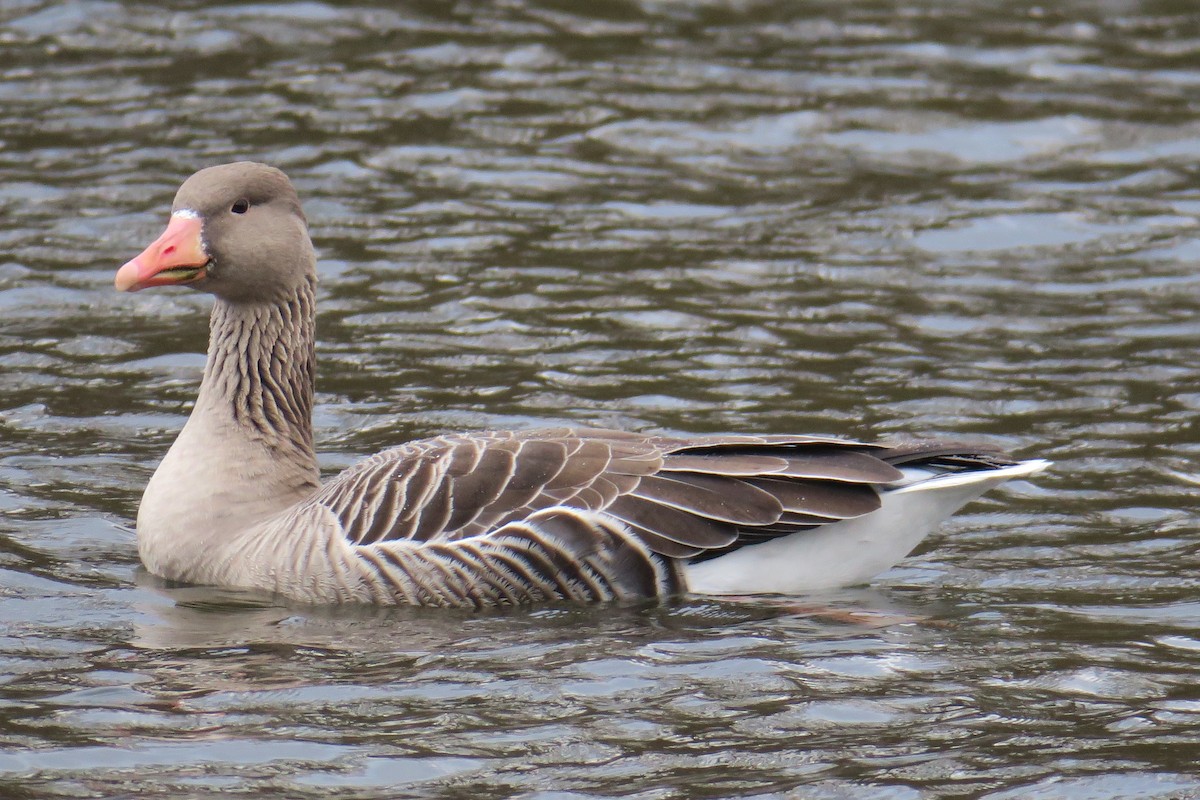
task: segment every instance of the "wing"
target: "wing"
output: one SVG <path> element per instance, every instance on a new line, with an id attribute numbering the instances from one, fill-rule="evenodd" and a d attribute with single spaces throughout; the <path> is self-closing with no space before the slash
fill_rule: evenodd
<path id="1" fill-rule="evenodd" d="M 661 467 L 662 454 L 649 438 L 604 431 L 605 436 L 590 436 L 588 431 L 558 430 L 477 433 L 445 436 L 415 442 L 379 453 L 338 476 L 308 502 L 321 504 L 335 513 L 350 541 L 362 545 L 392 540 L 451 541 L 482 534 L 546 508 L 562 506 L 584 510 L 601 510 Z"/>
<path id="2" fill-rule="evenodd" d="M 944 443 L 917 443 L 890 447 L 816 437 L 772 436 L 716 436 L 682 439 L 588 429 L 558 429 L 454 435 L 419 441 L 379 453 L 337 477 L 308 502 L 320 504 L 333 513 L 350 543 L 365 546 L 397 541 L 453 543 L 488 534 L 552 507 L 599 512 L 619 521 L 654 553 L 680 559 L 717 555 L 748 544 L 868 513 L 880 507 L 878 490 L 903 479 L 895 464 L 938 461 L 943 468 L 969 467 L 994 456 Z"/>

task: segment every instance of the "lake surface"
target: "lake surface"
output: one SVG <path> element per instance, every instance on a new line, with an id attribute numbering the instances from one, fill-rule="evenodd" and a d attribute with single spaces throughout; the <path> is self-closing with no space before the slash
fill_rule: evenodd
<path id="1" fill-rule="evenodd" d="M 1200 798 L 1200 227 L 1200 21 L 1191 2 L 672 2 L 154 3 L 4 1 L 0 13 L 0 797 L 96 797 L 849 798 Z M 179 289 L 118 296 L 111 275 L 161 231 L 176 186 L 198 167 L 243 157 L 285 168 L 300 188 L 321 258 L 317 438 L 329 473 L 386 445 L 442 431 L 571 422 L 646 430 L 804 432 L 871 438 L 936 435 L 992 442 L 1057 464 L 1034 483 L 1014 483 L 967 507 L 903 563 L 868 586 L 828 596 L 469 614 L 411 610 L 307 610 L 239 592 L 165 587 L 138 569 L 132 522 L 142 488 L 188 413 L 203 365 L 209 298 Z"/>

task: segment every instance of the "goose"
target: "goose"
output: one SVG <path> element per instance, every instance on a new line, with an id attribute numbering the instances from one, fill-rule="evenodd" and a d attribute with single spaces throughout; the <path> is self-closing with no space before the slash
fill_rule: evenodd
<path id="1" fill-rule="evenodd" d="M 1016 461 L 993 447 L 926 440 L 870 444 L 822 436 L 730 434 L 688 437 L 572 427 L 453 433 L 399 445 L 367 458 L 321 485 L 313 443 L 316 257 L 297 193 L 282 170 L 251 161 L 202 168 L 179 187 L 165 232 L 115 273 L 115 288 L 127 292 L 162 286 L 184 286 L 214 295 L 206 364 L 193 411 L 144 490 L 135 522 L 139 555 L 148 571 L 175 582 L 264 590 L 304 604 L 368 603 L 477 608 L 546 602 L 641 601 L 691 595 L 802 594 L 866 582 L 904 558 L 937 524 L 983 492 L 1007 480 L 1032 476 L 1048 466 L 1047 460 Z"/>

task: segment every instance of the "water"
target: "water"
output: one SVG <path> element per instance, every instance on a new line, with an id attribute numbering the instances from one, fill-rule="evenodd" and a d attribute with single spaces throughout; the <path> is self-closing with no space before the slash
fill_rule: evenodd
<path id="1" fill-rule="evenodd" d="M 1200 798 L 1198 436 L 1200 25 L 1190 2 L 1041 3 L 647 3 L 152 4 L 0 2 L 0 795 L 7 797 L 431 797 Z M 984 440 L 1057 463 L 1052 473 L 977 501 L 873 586 L 827 596 L 482 614 L 288 608 L 238 592 L 165 587 L 138 570 L 131 524 L 142 488 L 188 412 L 202 366 L 208 299 L 178 290 L 117 296 L 111 274 L 161 230 L 176 185 L 197 167 L 248 156 L 283 166 L 301 189 L 321 257 L 317 433 L 330 473 L 387 444 L 446 430 L 572 422 L 652 430 L 834 433 L 863 438 L 924 434 Z"/>

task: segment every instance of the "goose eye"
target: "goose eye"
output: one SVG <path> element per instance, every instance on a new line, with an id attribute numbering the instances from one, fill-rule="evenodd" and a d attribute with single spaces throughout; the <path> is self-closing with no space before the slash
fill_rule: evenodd
<path id="1" fill-rule="evenodd" d="M 247 212 L 250 206 L 249 202 L 244 199 L 240 199 L 235 202 L 231 208 L 232 213 L 239 214 L 243 214 Z"/>

